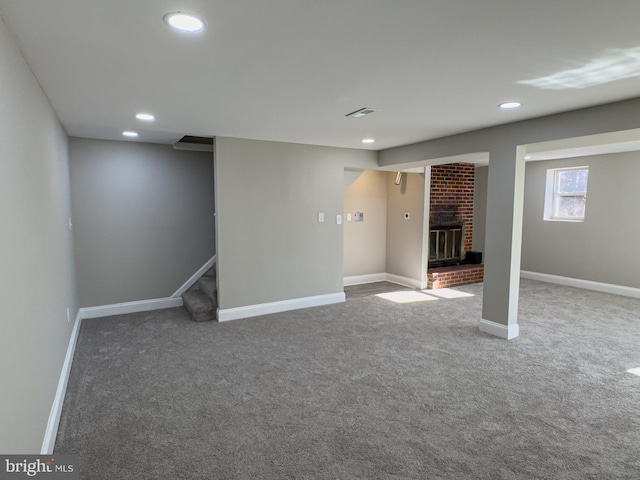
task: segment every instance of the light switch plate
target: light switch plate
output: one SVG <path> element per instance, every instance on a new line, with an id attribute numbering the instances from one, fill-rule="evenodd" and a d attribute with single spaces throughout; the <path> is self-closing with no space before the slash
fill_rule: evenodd
<path id="1" fill-rule="evenodd" d="M 318 221 L 319 223 L 323 223 L 324 221 L 324 212 L 319 212 L 318 215 Z"/>
<path id="2" fill-rule="evenodd" d="M 339 225 L 343 224 L 342 223 L 342 215 L 338 214 L 337 216 L 336 214 L 336 223 Z"/>

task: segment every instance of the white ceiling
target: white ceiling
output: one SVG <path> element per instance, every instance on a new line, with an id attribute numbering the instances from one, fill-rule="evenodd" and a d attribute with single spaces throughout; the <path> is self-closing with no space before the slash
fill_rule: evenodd
<path id="1" fill-rule="evenodd" d="M 174 144 L 182 135 L 227 136 L 358 148 L 381 149 L 562 111 L 640 96 L 640 0 L 629 0 L 214 0 L 0 0 L 0 11 L 69 135 L 120 140 L 124 129 L 140 131 L 139 141 Z M 206 20 L 207 29 L 198 35 L 178 34 L 163 23 L 164 14 L 178 10 L 196 13 Z M 574 80 L 582 74 L 589 79 L 551 90 L 546 77 Z M 370 107 L 380 111 L 358 120 L 343 115 L 362 107 Z M 517 111 L 500 111 L 498 103 L 518 99 L 525 105 Z M 158 120 L 149 125 L 133 118 L 140 111 L 154 112 Z M 616 72 L 623 70 L 628 79 L 601 78 L 615 69 L 610 64 L 617 55 Z M 369 136 L 377 138 L 373 146 L 363 146 L 360 139 Z"/>

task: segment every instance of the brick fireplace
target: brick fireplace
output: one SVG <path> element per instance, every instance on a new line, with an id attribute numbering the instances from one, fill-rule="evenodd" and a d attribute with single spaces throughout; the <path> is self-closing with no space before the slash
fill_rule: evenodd
<path id="1" fill-rule="evenodd" d="M 473 231 L 473 211 L 475 176 L 475 165 L 466 163 L 431 166 L 431 187 L 430 191 L 428 288 L 443 288 L 483 281 L 483 265 L 465 262 L 466 253 L 472 251 Z"/>

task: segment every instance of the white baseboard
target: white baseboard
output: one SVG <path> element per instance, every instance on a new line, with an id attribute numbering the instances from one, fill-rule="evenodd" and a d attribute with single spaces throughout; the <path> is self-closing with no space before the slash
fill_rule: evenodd
<path id="1" fill-rule="evenodd" d="M 518 324 L 503 325 L 489 320 L 481 319 L 480 324 L 480 331 L 505 339 L 509 340 L 518 337 L 519 333 L 519 328 Z"/>
<path id="2" fill-rule="evenodd" d="M 426 284 L 423 288 L 421 280 L 401 276 L 387 273 L 386 274 L 386 281 L 393 283 L 418 289 L 426 288 Z"/>
<path id="3" fill-rule="evenodd" d="M 370 274 L 354 276 L 344 277 L 344 286 L 349 286 L 386 281 L 386 273 L 379 273 L 375 274 Z"/>
<path id="4" fill-rule="evenodd" d="M 281 301 L 239 307 L 224 309 L 218 309 L 217 316 L 219 322 L 245 318 L 274 313 L 331 304 L 345 302 L 345 292 L 339 292 L 337 293 L 299 298 Z"/>
<path id="5" fill-rule="evenodd" d="M 197 282 L 197 280 L 201 277 L 215 264 L 217 259 L 217 255 L 215 255 L 210 259 L 197 271 L 177 290 L 171 296 L 171 298 L 176 298 L 181 296 L 185 292 L 193 285 Z"/>
<path id="6" fill-rule="evenodd" d="M 76 317 L 70 338 L 66 354 L 61 371 L 57 388 L 47 424 L 40 454 L 43 455 L 49 455 L 53 453 L 63 406 L 65 396 L 75 350 L 80 328 L 82 317 L 80 310 L 79 310 Z"/>
<path id="7" fill-rule="evenodd" d="M 163 298 L 138 301 L 91 307 L 85 307 L 80 309 L 80 313 L 83 319 L 97 318 L 115 315 L 141 312 L 146 311 L 183 306 L 182 297 L 174 298 L 169 297 Z"/>
<path id="8" fill-rule="evenodd" d="M 520 276 L 522 278 L 557 284 L 596 291 L 624 296 L 636 298 L 640 298 L 640 289 L 636 288 L 585 280 L 528 271 L 521 271 Z"/>
<path id="9" fill-rule="evenodd" d="M 354 276 L 344 277 L 343 282 L 343 286 L 351 286 L 385 281 L 413 288 L 422 289 L 427 289 L 427 280 L 420 281 L 420 280 L 387 273 L 378 273 L 376 274 L 371 274 Z"/>

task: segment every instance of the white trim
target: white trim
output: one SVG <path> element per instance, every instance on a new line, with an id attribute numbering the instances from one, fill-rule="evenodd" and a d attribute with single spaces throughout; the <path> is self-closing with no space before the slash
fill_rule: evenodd
<path id="1" fill-rule="evenodd" d="M 349 286 L 386 281 L 386 273 L 378 273 L 376 274 L 370 274 L 344 277 L 344 286 Z"/>
<path id="2" fill-rule="evenodd" d="M 640 289 L 631 287 L 572 278 L 522 270 L 520 273 L 521 278 L 568 286 L 607 293 L 636 298 L 640 298 Z"/>
<path id="3" fill-rule="evenodd" d="M 518 324 L 514 323 L 509 325 L 505 325 L 497 323 L 492 321 L 481 319 L 479 329 L 483 332 L 505 339 L 509 340 L 518 337 L 519 333 L 519 328 Z"/>
<path id="4" fill-rule="evenodd" d="M 428 286 L 428 267 L 430 243 L 430 214 L 431 192 L 431 166 L 424 166 L 424 178 L 423 207 L 422 230 L 421 265 L 420 290 L 425 290 Z"/>
<path id="5" fill-rule="evenodd" d="M 81 308 L 80 313 L 83 319 L 97 318 L 115 315 L 132 313 L 183 306 L 182 298 L 174 298 L 169 297 L 162 298 L 122 303 L 115 304 Z"/>
<path id="6" fill-rule="evenodd" d="M 423 289 L 421 280 L 401 276 L 393 274 L 386 273 L 386 281 L 393 283 L 418 289 Z"/>
<path id="7" fill-rule="evenodd" d="M 218 322 L 227 321 L 286 311 L 331 304 L 340 303 L 345 301 L 345 292 L 340 292 L 336 293 L 298 298 L 287 300 L 246 306 L 223 309 L 218 309 L 217 316 Z"/>
<path id="8" fill-rule="evenodd" d="M 376 274 L 372 274 L 344 277 L 343 282 L 344 286 L 349 286 L 386 281 L 408 287 L 420 289 L 422 290 L 427 288 L 427 284 L 426 280 L 420 280 L 387 273 L 378 273 Z"/>
<path id="9" fill-rule="evenodd" d="M 210 259 L 197 271 L 177 290 L 171 296 L 171 298 L 176 298 L 181 296 L 185 292 L 193 285 L 197 282 L 197 280 L 201 277 L 213 266 L 217 259 L 217 255 L 215 255 Z"/>
<path id="10" fill-rule="evenodd" d="M 41 449 L 40 455 L 49 455 L 53 453 L 59 425 L 70 372 L 80 328 L 82 317 L 80 309 L 77 314 L 71 334 L 66 354 L 61 371 L 57 388 L 47 424 Z"/>

